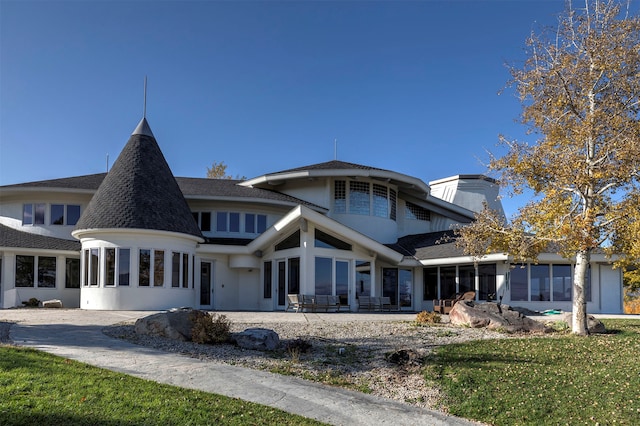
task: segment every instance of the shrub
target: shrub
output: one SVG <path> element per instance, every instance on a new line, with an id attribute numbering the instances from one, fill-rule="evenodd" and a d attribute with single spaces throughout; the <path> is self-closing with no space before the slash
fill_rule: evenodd
<path id="1" fill-rule="evenodd" d="M 193 311 L 201 313 L 197 314 L 193 314 L 192 319 L 193 324 L 192 333 L 192 341 L 199 344 L 210 343 L 212 344 L 230 342 L 230 327 L 231 323 L 225 315 L 217 314 L 202 313 L 201 311 Z"/>
<path id="2" fill-rule="evenodd" d="M 27 307 L 38 307 L 40 304 L 40 300 L 39 300 L 36 298 L 31 298 L 27 301 L 21 302 Z"/>
<path id="3" fill-rule="evenodd" d="M 436 324 L 441 322 L 441 317 L 439 313 L 433 312 L 421 311 L 423 312 L 418 313 L 416 317 L 416 324 L 421 325 L 432 324 Z"/>

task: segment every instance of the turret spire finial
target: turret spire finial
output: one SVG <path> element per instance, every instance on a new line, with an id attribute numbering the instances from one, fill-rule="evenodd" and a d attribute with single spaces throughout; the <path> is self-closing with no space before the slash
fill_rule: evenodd
<path id="1" fill-rule="evenodd" d="M 147 77 L 145 74 L 144 83 L 144 92 L 143 111 L 143 118 L 146 118 L 146 113 L 147 95 Z"/>

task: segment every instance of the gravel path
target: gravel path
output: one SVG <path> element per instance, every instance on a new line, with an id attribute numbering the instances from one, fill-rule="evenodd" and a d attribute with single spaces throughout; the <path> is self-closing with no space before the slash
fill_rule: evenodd
<path id="1" fill-rule="evenodd" d="M 436 346 L 480 339 L 504 338 L 508 335 L 481 329 L 460 328 L 444 324 L 433 326 L 417 326 L 410 322 L 375 321 L 371 322 L 356 321 L 347 323 L 259 323 L 232 323 L 231 332 L 238 332 L 251 327 L 270 328 L 280 335 L 282 349 L 271 352 L 245 350 L 231 344 L 203 345 L 163 338 L 137 335 L 132 324 L 123 324 L 107 327 L 103 330 L 107 335 L 165 351 L 181 353 L 199 359 L 298 376 L 307 379 L 365 392 L 431 409 L 443 409 L 439 404 L 439 392 L 425 381 L 421 373 L 421 368 L 425 358 Z M 305 352 L 296 349 L 302 340 L 312 347 Z"/>

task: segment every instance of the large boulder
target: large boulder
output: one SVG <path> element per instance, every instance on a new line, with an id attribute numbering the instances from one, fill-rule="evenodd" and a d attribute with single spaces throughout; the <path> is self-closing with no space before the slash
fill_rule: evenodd
<path id="1" fill-rule="evenodd" d="M 233 338 L 238 346 L 245 349 L 258 350 L 274 350 L 278 348 L 280 344 L 280 340 L 278 334 L 273 330 L 261 328 L 250 328 L 241 332 L 233 334 Z"/>
<path id="2" fill-rule="evenodd" d="M 449 314 L 450 322 L 455 325 L 462 325 L 469 326 L 473 328 L 480 328 L 485 327 L 489 329 L 497 329 L 504 330 L 508 332 L 546 332 L 550 331 L 544 324 L 527 317 L 519 312 L 512 309 L 508 305 L 493 303 L 476 303 L 472 301 L 461 301 L 456 303 Z"/>
<path id="3" fill-rule="evenodd" d="M 601 321 L 593 316 L 588 314 L 587 317 L 587 327 L 589 334 L 602 334 L 607 333 L 606 327 L 604 325 Z M 572 322 L 573 320 L 571 311 L 562 315 L 562 321 L 569 325 L 570 329 L 572 326 Z"/>
<path id="4" fill-rule="evenodd" d="M 135 331 L 139 334 L 157 336 L 184 341 L 190 341 L 192 338 L 192 330 L 195 322 L 198 318 L 206 315 L 206 312 L 187 308 L 181 308 L 155 314 L 138 319 L 135 324 Z"/>

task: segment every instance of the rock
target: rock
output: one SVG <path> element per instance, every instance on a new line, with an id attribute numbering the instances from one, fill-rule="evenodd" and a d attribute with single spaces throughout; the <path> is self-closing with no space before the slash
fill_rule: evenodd
<path id="1" fill-rule="evenodd" d="M 192 340 L 192 330 L 196 319 L 207 314 L 205 312 L 188 308 L 180 308 L 166 312 L 162 312 L 138 319 L 135 324 L 135 330 L 137 334 L 150 335 L 164 337 L 177 340 L 188 341 Z"/>
<path id="2" fill-rule="evenodd" d="M 390 352 L 385 354 L 385 358 L 388 362 L 400 365 L 422 365 L 424 361 L 423 357 L 417 352 L 411 349 L 401 349 L 396 351 Z"/>
<path id="3" fill-rule="evenodd" d="M 53 300 L 49 300 L 41 302 L 41 307 L 46 308 L 63 308 L 63 304 L 61 300 L 55 299 L 51 299 Z"/>
<path id="4" fill-rule="evenodd" d="M 512 309 L 508 305 L 493 303 L 476 303 L 472 301 L 463 301 L 456 303 L 449 314 L 451 324 L 458 325 L 464 325 L 476 328 L 500 329 L 509 332 L 546 332 L 551 331 L 544 324 L 527 317 L 519 312 Z"/>
<path id="5" fill-rule="evenodd" d="M 592 315 L 587 314 L 587 327 L 589 334 L 602 334 L 607 333 L 606 327 L 604 325 L 600 320 L 596 318 Z M 571 330 L 572 326 L 572 314 L 573 313 L 569 312 L 562 315 L 562 321 L 566 322 Z"/>
<path id="6" fill-rule="evenodd" d="M 273 330 L 261 328 L 250 328 L 238 333 L 233 334 L 233 338 L 238 346 L 245 349 L 260 350 L 274 350 L 279 347 L 280 341 L 278 334 Z"/>

